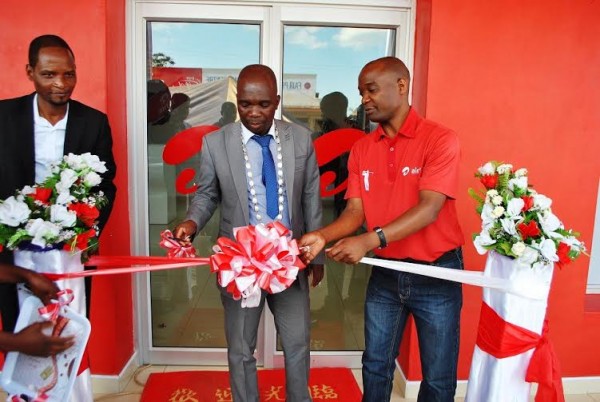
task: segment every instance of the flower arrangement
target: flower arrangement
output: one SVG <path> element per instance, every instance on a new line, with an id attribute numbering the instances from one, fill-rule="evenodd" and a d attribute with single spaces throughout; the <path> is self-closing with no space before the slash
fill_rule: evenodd
<path id="1" fill-rule="evenodd" d="M 489 250 L 493 250 L 502 255 L 513 258 L 521 265 L 534 268 L 556 262 L 560 267 L 571 262 L 585 252 L 584 244 L 576 238 L 580 234 L 564 228 L 563 224 L 551 210 L 552 200 L 544 195 L 537 192 L 528 184 L 528 171 L 524 168 L 513 171 L 513 165 L 491 161 L 480 167 L 475 175 L 487 189 L 484 193 L 469 189 L 469 193 L 478 203 L 476 210 L 482 218 L 482 231 L 473 235 L 474 244 L 479 254 L 484 254 Z"/>
<path id="2" fill-rule="evenodd" d="M 90 252 L 97 248 L 99 231 L 97 223 L 101 207 L 107 204 L 107 199 L 101 191 L 95 192 L 91 191 L 102 181 L 100 174 L 106 172 L 105 162 L 100 161 L 96 155 L 86 153 L 81 155 L 68 154 L 59 162 L 51 166 L 51 174 L 41 183 L 18 190 L 15 195 L 0 202 L 0 252 L 5 247 L 12 250 L 24 248 L 38 250 L 62 248 L 69 251 L 86 250 Z"/>

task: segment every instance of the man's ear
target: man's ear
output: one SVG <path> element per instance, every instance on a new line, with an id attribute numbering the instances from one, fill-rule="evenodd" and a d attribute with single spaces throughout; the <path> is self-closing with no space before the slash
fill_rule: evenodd
<path id="1" fill-rule="evenodd" d="M 398 87 L 399 93 L 403 95 L 407 93 L 408 93 L 409 90 L 408 79 L 404 77 L 399 77 L 397 81 L 397 85 Z"/>
<path id="2" fill-rule="evenodd" d="M 31 81 L 33 81 L 33 67 L 32 67 L 28 64 L 27 63 L 25 67 L 27 78 Z"/>

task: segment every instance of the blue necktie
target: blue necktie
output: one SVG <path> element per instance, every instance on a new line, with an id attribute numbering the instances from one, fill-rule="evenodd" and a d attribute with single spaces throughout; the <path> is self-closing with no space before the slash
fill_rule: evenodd
<path id="1" fill-rule="evenodd" d="M 272 137 L 271 135 L 255 135 L 251 138 L 259 143 L 262 149 L 263 162 L 262 167 L 262 181 L 266 189 L 267 213 L 272 219 L 275 219 L 279 212 L 278 207 L 278 195 L 277 176 L 274 161 L 269 146 L 270 141 Z"/>

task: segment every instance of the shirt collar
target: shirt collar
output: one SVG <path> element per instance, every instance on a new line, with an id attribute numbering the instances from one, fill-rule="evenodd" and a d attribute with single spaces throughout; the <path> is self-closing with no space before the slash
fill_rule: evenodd
<path id="1" fill-rule="evenodd" d="M 416 130 L 419 122 L 421 118 L 411 105 L 407 115 L 404 121 L 397 134 L 401 135 L 408 138 L 416 138 Z M 376 140 L 380 140 L 387 137 L 380 124 L 375 132 L 376 136 Z"/>
<path id="2" fill-rule="evenodd" d="M 53 126 L 52 126 L 48 120 L 41 116 L 40 117 L 39 111 L 37 99 L 38 99 L 38 95 L 36 92 L 33 99 L 33 108 L 34 124 L 44 126 L 51 127 L 55 129 L 61 129 L 66 130 L 66 125 L 68 117 L 69 109 L 69 103 L 67 103 L 67 109 L 64 117 L 60 120 Z"/>
<path id="3" fill-rule="evenodd" d="M 247 144 L 248 142 L 252 137 L 252 136 L 256 135 L 247 128 L 245 126 L 242 122 L 241 124 L 242 132 L 242 137 L 244 144 Z M 270 135 L 274 137 L 275 122 L 273 121 L 270 128 L 268 133 L 265 135 Z"/>

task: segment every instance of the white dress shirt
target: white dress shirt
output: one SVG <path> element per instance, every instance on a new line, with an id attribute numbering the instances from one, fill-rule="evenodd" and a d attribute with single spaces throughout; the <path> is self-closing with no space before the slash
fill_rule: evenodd
<path id="1" fill-rule="evenodd" d="M 241 123 L 242 131 L 242 137 L 247 150 L 248 156 L 250 161 L 251 169 L 254 179 L 254 186 L 259 208 L 259 213 L 262 217 L 262 222 L 266 224 L 274 220 L 268 216 L 266 209 L 266 188 L 262 181 L 262 163 L 263 161 L 261 144 L 251 139 L 254 134 Z M 290 228 L 289 208 L 287 196 L 287 191 L 285 191 L 285 182 L 284 184 L 283 191 L 284 199 L 283 210 L 281 223 L 288 228 Z M 249 223 L 252 225 L 259 223 L 256 217 L 256 213 L 253 208 L 252 197 L 250 193 L 250 185 L 248 184 L 248 193 Z M 274 161 L 277 161 L 277 146 L 274 140 L 269 143 L 269 148 L 273 157 Z M 274 136 L 275 126 L 274 121 L 267 135 Z"/>
<path id="2" fill-rule="evenodd" d="M 69 105 L 67 103 L 67 110 L 65 116 L 53 126 L 48 120 L 40 116 L 37 101 L 38 97 L 37 92 L 33 99 L 34 123 L 34 142 L 35 164 L 35 183 L 42 183 L 50 174 L 50 165 L 58 161 L 63 157 L 64 151 L 65 135 L 69 109 Z"/>

